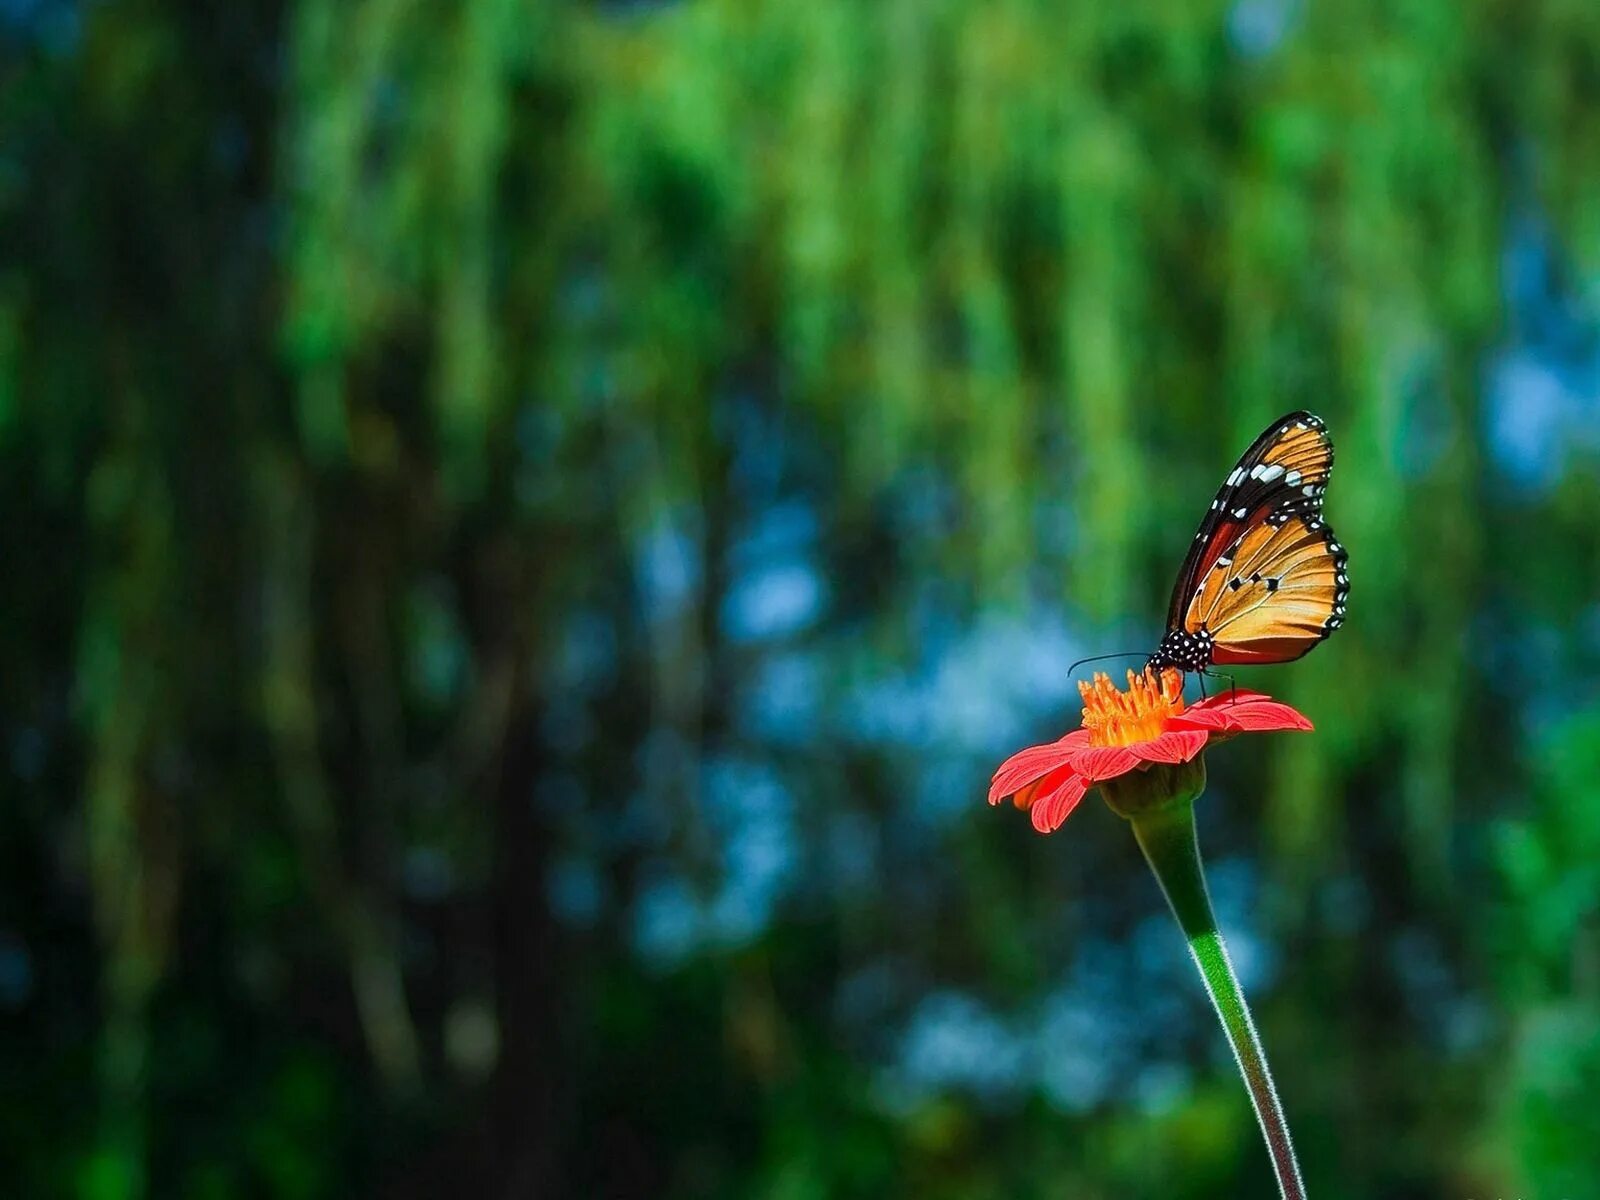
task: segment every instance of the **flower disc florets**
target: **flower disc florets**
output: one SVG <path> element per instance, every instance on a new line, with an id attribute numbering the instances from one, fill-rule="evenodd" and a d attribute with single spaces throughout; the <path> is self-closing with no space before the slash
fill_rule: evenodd
<path id="1" fill-rule="evenodd" d="M 1089 734 L 1090 745 L 1099 747 L 1128 746 L 1160 737 L 1168 719 L 1184 712 L 1183 679 L 1179 671 L 1169 668 L 1158 675 L 1148 666 L 1142 673 L 1127 672 L 1128 687 L 1126 691 L 1118 690 L 1105 673 L 1096 672 L 1091 682 L 1078 682 L 1078 688 L 1083 701 L 1082 726 Z"/>

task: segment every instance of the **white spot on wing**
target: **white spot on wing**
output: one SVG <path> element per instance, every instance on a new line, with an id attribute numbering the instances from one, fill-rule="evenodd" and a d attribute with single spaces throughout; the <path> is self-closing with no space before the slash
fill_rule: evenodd
<path id="1" fill-rule="evenodd" d="M 1285 483 L 1291 487 L 1299 486 L 1303 477 L 1299 470 L 1289 470 L 1284 478 Z"/>

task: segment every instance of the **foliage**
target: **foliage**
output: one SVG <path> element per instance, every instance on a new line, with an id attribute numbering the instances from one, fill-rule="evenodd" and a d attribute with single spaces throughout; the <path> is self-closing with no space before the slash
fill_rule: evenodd
<path id="1" fill-rule="evenodd" d="M 1166 581 L 1221 467 L 1272 414 L 1303 405 L 1328 419 L 1341 454 L 1327 509 L 1352 557 L 1350 626 L 1272 684 L 1320 728 L 1218 778 L 1205 824 L 1230 942 L 1241 953 L 1316 1196 L 1563 1194 L 1600 1173 L 1584 1129 L 1596 1078 L 1593 743 L 1599 427 L 1594 319 L 1600 15 L 1586 0 L 1080 5 L 994 0 L 401 5 L 392 0 L 87 5 L 45 0 L 0 8 L 0 554 L 12 568 L 0 695 L 9 762 L 0 797 L 0 1152 L 27 1195 L 210 1197 L 237 1195 L 1218 1196 L 1264 1191 L 1259 1148 L 1164 914 L 1121 829 L 1103 814 L 1049 840 L 982 810 L 984 773 L 1007 749 L 1074 723 L 1066 665 L 1077 654 L 1153 644 Z"/>

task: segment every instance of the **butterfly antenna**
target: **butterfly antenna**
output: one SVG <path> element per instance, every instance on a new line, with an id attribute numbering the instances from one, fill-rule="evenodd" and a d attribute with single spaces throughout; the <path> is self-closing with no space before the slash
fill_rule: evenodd
<path id="1" fill-rule="evenodd" d="M 1145 652 L 1122 652 L 1081 658 L 1070 665 L 1067 672 L 1070 676 L 1080 666 L 1086 663 L 1101 661 L 1118 658 L 1130 658 L 1149 657 Z"/>

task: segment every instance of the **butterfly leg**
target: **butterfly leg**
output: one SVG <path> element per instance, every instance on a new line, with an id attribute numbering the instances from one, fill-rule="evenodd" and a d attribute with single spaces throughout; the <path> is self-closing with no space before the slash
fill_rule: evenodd
<path id="1" fill-rule="evenodd" d="M 1204 670 L 1199 673 L 1203 678 L 1207 676 L 1214 678 L 1227 680 L 1228 684 L 1228 689 L 1230 693 L 1236 693 L 1236 681 L 1234 675 L 1227 673 L 1219 673 L 1208 670 Z M 1204 686 L 1202 682 L 1202 693 L 1204 696 Z"/>

